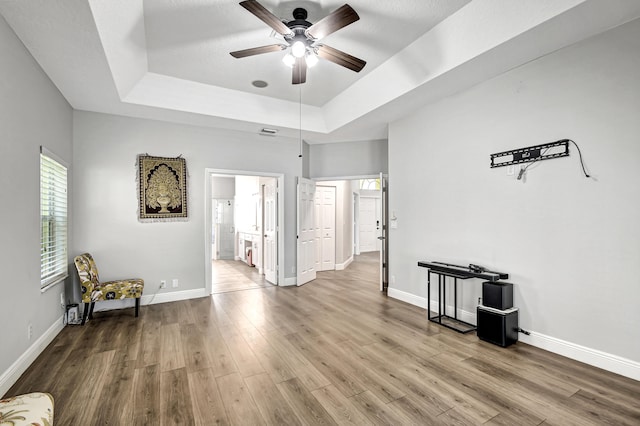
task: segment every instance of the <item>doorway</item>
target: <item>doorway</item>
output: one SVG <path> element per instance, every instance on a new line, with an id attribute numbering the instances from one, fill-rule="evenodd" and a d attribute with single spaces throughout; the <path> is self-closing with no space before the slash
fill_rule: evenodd
<path id="1" fill-rule="evenodd" d="M 298 187 L 298 283 L 312 281 L 317 272 L 334 269 L 340 271 L 348 268 L 360 253 L 361 238 L 369 241 L 363 252 L 379 260 L 380 290 L 386 289 L 386 264 L 386 241 L 384 203 L 386 195 L 386 176 L 382 175 L 376 176 L 342 178 L 338 180 L 320 179 L 312 180 L 299 178 Z M 317 201 L 326 198 L 323 188 L 331 187 L 335 194 L 329 195 L 333 199 L 327 203 L 335 212 L 328 215 L 333 218 L 329 228 L 334 228 L 328 233 L 334 237 L 327 240 L 327 244 L 322 240 L 326 233 L 322 233 L 324 219 L 320 219 L 330 208 Z M 307 219 L 310 215 L 312 217 L 311 222 L 316 224 L 314 228 L 315 238 L 306 238 L 302 231 L 306 229 Z M 334 256 L 333 261 L 334 267 L 323 268 L 323 257 L 328 254 Z M 360 233 L 361 217 L 370 225 L 368 234 Z M 307 192 L 301 192 L 301 188 L 312 187 L 308 198 L 301 197 Z M 309 279 L 301 280 L 301 271 L 313 276 Z M 363 200 L 368 213 L 362 214 L 360 205 Z M 301 240 L 314 250 L 302 250 Z M 308 262 L 310 257 L 314 257 L 315 261 Z M 314 255 L 308 256 L 311 251 Z"/>
<path id="2" fill-rule="evenodd" d="M 284 283 L 284 268 L 278 268 L 284 256 L 284 243 L 279 231 L 283 228 L 284 197 L 278 189 L 283 187 L 284 175 L 259 172 L 205 169 L 205 259 L 206 289 L 207 293 L 232 291 Z"/>

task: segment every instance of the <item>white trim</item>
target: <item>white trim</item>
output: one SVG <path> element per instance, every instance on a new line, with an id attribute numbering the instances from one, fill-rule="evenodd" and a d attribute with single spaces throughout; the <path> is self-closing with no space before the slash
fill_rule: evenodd
<path id="1" fill-rule="evenodd" d="M 590 348 L 532 331 L 530 335 L 519 334 L 519 340 L 524 343 L 600 368 L 636 380 L 640 380 L 640 363 L 629 359 Z M 426 309 L 427 305 L 426 298 L 389 287 L 387 293 L 389 297 Z M 458 310 L 458 319 L 476 325 L 476 312 Z M 447 306 L 447 314 L 452 315 L 453 306 Z M 437 301 L 431 300 L 432 309 L 437 309 Z"/>
<path id="2" fill-rule="evenodd" d="M 379 174 L 373 174 L 369 175 L 365 175 L 345 176 L 311 177 L 312 180 L 320 182 L 325 181 L 338 181 L 342 180 L 351 181 L 355 180 L 366 179 L 379 178 Z"/>
<path id="3" fill-rule="evenodd" d="M 62 315 L 4 372 L 0 376 L 0 396 L 5 394 L 17 381 L 20 377 L 60 332 L 64 327 Z"/>
<path id="4" fill-rule="evenodd" d="M 155 295 L 147 295 L 141 297 L 141 305 L 144 306 L 151 304 L 155 304 L 186 300 L 200 298 L 208 296 L 207 292 L 205 288 L 199 288 L 197 289 L 185 290 L 181 291 L 164 293 L 159 293 Z"/>
<path id="5" fill-rule="evenodd" d="M 523 342 L 560 355 L 609 371 L 631 378 L 635 380 L 640 380 L 640 363 L 632 360 L 569 342 L 539 333 L 531 331 L 529 336 L 520 334 L 519 340 Z"/>
<path id="6" fill-rule="evenodd" d="M 234 176 L 239 175 L 275 178 L 277 183 L 276 193 L 277 195 L 277 201 L 278 221 L 276 231 L 277 238 L 278 284 L 285 282 L 284 272 L 285 258 L 285 248 L 284 244 L 286 236 L 284 223 L 285 209 L 285 200 L 284 185 L 285 187 L 284 173 L 278 173 L 251 171 L 231 170 L 225 169 L 205 168 L 205 181 L 204 185 L 205 191 L 204 215 L 205 219 L 205 230 L 204 234 L 205 244 L 204 260 L 205 264 L 205 292 L 211 294 L 213 286 L 212 279 L 212 269 L 211 230 L 212 222 L 211 191 L 212 191 L 211 180 L 211 176 Z M 238 260 L 238 256 L 233 255 Z"/>
<path id="7" fill-rule="evenodd" d="M 52 282 L 41 288 L 40 291 L 41 293 L 45 293 L 45 292 L 61 283 L 63 283 L 69 276 L 68 274 L 64 276 L 59 278 L 59 279 Z"/>
<path id="8" fill-rule="evenodd" d="M 68 171 L 70 167 L 70 164 L 55 153 L 51 151 L 44 146 L 40 146 L 40 153 L 54 160 L 64 166 L 67 170 Z"/>
<path id="9" fill-rule="evenodd" d="M 408 303 L 412 305 L 420 307 L 426 310 L 427 306 L 426 298 L 422 297 L 390 287 L 388 287 L 387 292 L 388 296 L 395 299 Z"/>
<path id="10" fill-rule="evenodd" d="M 345 262 L 338 264 L 335 265 L 335 270 L 343 270 L 347 268 L 353 261 L 354 260 L 353 256 L 350 256 Z"/>

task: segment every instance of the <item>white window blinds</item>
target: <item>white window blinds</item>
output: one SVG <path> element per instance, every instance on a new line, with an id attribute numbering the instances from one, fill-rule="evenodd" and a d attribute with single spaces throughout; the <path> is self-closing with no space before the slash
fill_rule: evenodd
<path id="1" fill-rule="evenodd" d="M 42 148 L 40 156 L 40 178 L 41 232 L 41 289 L 46 287 L 62 280 L 68 276 L 67 243 L 67 167 L 52 158 L 52 155 Z"/>

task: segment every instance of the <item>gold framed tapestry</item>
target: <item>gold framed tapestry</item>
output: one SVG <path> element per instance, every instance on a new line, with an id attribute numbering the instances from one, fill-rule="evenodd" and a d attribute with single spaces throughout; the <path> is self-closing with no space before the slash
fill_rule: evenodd
<path id="1" fill-rule="evenodd" d="M 140 154 L 137 159 L 138 177 L 139 221 L 176 221 L 187 220 L 187 181 L 186 160 L 180 156 L 176 158 L 160 157 L 151 156 L 146 154 Z"/>

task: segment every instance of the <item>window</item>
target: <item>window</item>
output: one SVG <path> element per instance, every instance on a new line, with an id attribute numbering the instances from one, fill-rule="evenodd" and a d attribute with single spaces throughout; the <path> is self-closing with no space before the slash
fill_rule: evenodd
<path id="1" fill-rule="evenodd" d="M 41 288 L 43 289 L 65 279 L 68 275 L 67 250 L 67 167 L 56 160 L 52 154 L 42 147 L 40 157 L 40 199 L 41 221 Z"/>
<path id="2" fill-rule="evenodd" d="M 360 182 L 360 189 L 365 190 L 380 190 L 380 180 L 381 179 L 378 178 L 374 179 L 361 179 Z"/>

